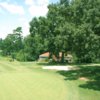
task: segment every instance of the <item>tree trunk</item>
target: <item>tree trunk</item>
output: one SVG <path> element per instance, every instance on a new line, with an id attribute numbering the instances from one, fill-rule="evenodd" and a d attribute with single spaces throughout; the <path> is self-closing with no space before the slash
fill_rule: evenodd
<path id="1" fill-rule="evenodd" d="M 61 63 L 64 63 L 64 52 L 62 52 L 61 61 Z"/>

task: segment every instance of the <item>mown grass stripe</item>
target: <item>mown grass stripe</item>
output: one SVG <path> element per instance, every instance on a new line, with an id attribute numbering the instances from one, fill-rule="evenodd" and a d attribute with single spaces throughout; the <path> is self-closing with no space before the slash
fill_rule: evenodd
<path id="1" fill-rule="evenodd" d="M 50 79 L 53 78 L 49 76 L 48 78 L 50 78 L 48 80 L 46 77 L 48 76 L 46 76 L 47 74 L 46 73 L 41 76 L 43 74 L 40 74 L 36 72 L 37 73 L 9 73 L 3 74 L 0 76 L 0 80 L 1 84 L 3 87 L 2 89 L 5 89 L 1 91 L 3 92 L 3 96 L 4 94 L 8 99 L 6 100 L 19 100 L 17 99 L 26 100 L 34 100 L 32 99 L 39 100 L 48 100 L 46 99 L 50 100 L 55 100 L 59 97 L 59 99 L 56 100 L 58 100 L 64 100 L 64 97 L 60 97 L 60 94 L 61 90 L 63 94 L 64 96 L 65 92 L 64 94 L 65 90 L 63 92 L 62 89 L 62 87 L 58 87 L 60 83 L 61 85 L 62 83 L 62 81 L 58 79 L 57 78 L 58 82 L 57 80 L 58 86 L 56 83 L 57 88 L 60 88 L 58 92 L 58 90 L 53 88 L 54 87 L 56 86 L 53 84 L 55 80 L 52 80 L 50 84 L 49 85 L 49 80 Z M 42 81 L 41 77 L 44 77 L 44 81 Z M 2 100 L 1 97 L 0 100 Z M 5 100 L 7 99 L 2 99 Z M 7 84 L 6 82 L 7 80 Z M 64 86 L 63 84 L 62 86 Z M 49 99 L 48 98 L 49 96 Z"/>
<path id="2" fill-rule="evenodd" d="M 4 70 L 5 68 L 5 71 L 13 71 L 16 70 L 12 67 L 14 66 L 8 63 L 0 63 L 0 68 L 1 66 Z"/>

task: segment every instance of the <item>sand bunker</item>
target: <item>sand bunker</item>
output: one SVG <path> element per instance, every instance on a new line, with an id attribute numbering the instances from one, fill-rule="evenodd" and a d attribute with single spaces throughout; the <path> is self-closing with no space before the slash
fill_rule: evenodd
<path id="1" fill-rule="evenodd" d="M 71 66 L 46 66 L 41 68 L 45 69 L 56 70 L 63 70 L 67 71 L 71 69 L 73 67 Z"/>

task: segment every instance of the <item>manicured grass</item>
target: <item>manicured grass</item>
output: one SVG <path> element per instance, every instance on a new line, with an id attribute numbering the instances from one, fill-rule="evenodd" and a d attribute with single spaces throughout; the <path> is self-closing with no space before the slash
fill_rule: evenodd
<path id="1" fill-rule="evenodd" d="M 80 86 L 81 84 L 85 84 L 85 82 L 77 80 L 71 81 L 67 80 L 69 81 L 66 81 L 67 90 L 69 90 L 68 94 L 66 95 L 68 95 L 66 99 L 67 100 L 100 100 L 100 91 L 96 91 L 92 89 L 85 88 L 81 88 Z"/>
<path id="2" fill-rule="evenodd" d="M 67 72 L 63 71 L 58 71 L 59 74 L 65 77 L 64 79 L 66 83 L 67 88 L 67 92 L 68 90 L 70 91 L 66 93 L 68 93 L 67 96 L 66 100 L 100 100 L 100 64 L 96 65 L 79 65 L 78 67 L 78 64 L 76 70 L 72 70 Z"/>
<path id="3" fill-rule="evenodd" d="M 4 59 L 0 58 L 0 100 L 100 100 L 100 66 L 79 66 L 77 70 L 67 71 L 69 72 L 61 71 L 53 71 L 45 70 L 41 69 L 42 64 L 38 64 L 35 62 L 16 62 L 18 61 L 11 62 L 5 58 Z M 81 77 L 84 77 L 90 80 L 86 81 L 88 80 L 80 80 Z"/>
<path id="4" fill-rule="evenodd" d="M 41 73 L 33 72 L 35 73 L 30 72 L 24 73 L 25 72 L 21 73 L 9 73 L 1 74 L 0 77 L 0 100 L 65 100 L 66 94 L 66 89 L 64 84 L 63 81 L 62 81 L 58 78 L 53 75 L 49 75 L 45 73 Z"/>
<path id="5" fill-rule="evenodd" d="M 67 93 L 66 88 L 66 86 L 64 82 L 62 77 L 52 72 L 44 71 L 41 68 L 40 70 L 40 66 L 37 65 L 37 69 L 36 67 L 36 63 L 28 62 L 29 63 L 20 62 L 16 62 L 18 61 L 12 62 L 6 61 L 2 60 L 4 61 L 0 61 L 0 100 L 66 100 Z"/>

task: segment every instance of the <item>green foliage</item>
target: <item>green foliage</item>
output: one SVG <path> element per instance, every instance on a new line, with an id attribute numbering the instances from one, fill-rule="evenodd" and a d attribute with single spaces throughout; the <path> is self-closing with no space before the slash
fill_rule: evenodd
<path id="1" fill-rule="evenodd" d="M 23 51 L 24 50 L 20 50 L 16 55 L 16 59 L 19 61 L 25 61 L 26 60 L 25 55 Z"/>
<path id="2" fill-rule="evenodd" d="M 3 53 L 5 55 L 11 55 L 11 53 L 18 53 L 18 57 L 17 55 L 18 59 L 20 54 L 22 56 L 23 61 L 25 55 L 25 60 L 37 60 L 40 54 L 47 51 L 54 55 L 59 59 L 59 52 L 62 52 L 62 56 L 61 61 L 64 62 L 64 57 L 63 55 L 68 51 L 75 53 L 76 57 L 78 62 L 87 62 L 87 63 L 91 62 L 95 62 L 100 61 L 100 19 L 99 21 L 100 15 L 100 0 L 60 0 L 60 2 L 55 4 L 51 4 L 47 6 L 49 10 L 46 17 L 43 17 L 33 18 L 29 24 L 30 24 L 30 35 L 29 35 L 23 39 L 25 40 L 22 41 L 21 32 L 22 34 L 22 29 L 23 28 L 19 27 L 14 30 L 13 29 L 13 34 L 9 34 L 3 42 L 0 39 L 0 47 L 2 47 Z M 24 52 L 24 56 L 21 53 L 22 52 Z"/>
<path id="3" fill-rule="evenodd" d="M 3 42 L 2 38 L 0 38 L 0 50 L 2 50 L 2 42 Z"/>
<path id="4" fill-rule="evenodd" d="M 98 20 L 100 16 L 100 12 L 97 10 L 100 10 L 100 0 L 94 0 L 96 1 L 90 0 L 84 0 L 86 1 L 80 0 L 75 0 L 73 4 L 74 12 L 74 17 L 73 15 L 74 20 L 73 21 L 75 24 L 77 29 L 76 29 L 74 41 L 75 42 L 75 46 L 74 51 L 76 52 L 78 59 L 79 62 L 95 62 L 96 59 L 100 59 L 100 44 L 99 46 L 100 41 L 99 30 L 100 28 L 99 23 L 100 25 L 100 20 Z M 97 27 L 98 25 L 98 29 Z"/>
<path id="5" fill-rule="evenodd" d="M 100 39 L 98 31 L 99 33 L 99 23 L 100 23 L 98 19 L 99 14 L 98 10 L 100 10 L 99 6 L 96 4 L 100 4 L 99 0 L 92 2 L 92 0 L 86 1 L 88 0 L 82 1 L 84 0 L 75 0 L 71 1 L 67 0 L 60 0 L 60 3 L 55 4 L 51 4 L 48 6 L 49 10 L 46 18 L 44 17 L 34 18 L 30 23 L 30 31 L 31 35 L 30 35 L 33 39 L 34 47 L 33 47 L 35 51 L 34 53 L 36 54 L 36 50 L 38 52 L 37 55 L 38 55 L 43 51 L 48 51 L 55 55 L 55 56 L 59 58 L 59 52 L 61 52 L 65 53 L 66 51 L 70 51 L 75 53 L 78 59 L 78 62 L 94 62 L 96 58 L 99 58 L 100 56 L 100 50 L 99 52 L 100 45 L 99 47 Z M 64 62 L 64 56 L 62 56 L 63 61 L 61 62 Z M 95 6 L 96 5 L 98 6 Z M 44 49 L 45 48 L 47 49 Z"/>
<path id="6" fill-rule="evenodd" d="M 99 43 L 98 40 L 97 36 L 95 35 L 91 29 L 90 27 L 85 24 L 85 25 L 80 26 L 78 30 L 76 31 L 75 40 L 74 38 L 75 45 L 74 46 L 74 50 L 77 55 L 77 56 L 79 59 L 79 61 L 84 62 L 93 62 L 96 58 L 98 54 L 97 55 L 97 51 L 99 53 L 98 49 L 99 51 L 99 45 L 96 45 Z"/>
<path id="7" fill-rule="evenodd" d="M 22 32 L 21 27 L 16 28 L 13 32 L 13 34 L 8 34 L 6 38 L 3 40 L 2 45 L 2 49 L 3 53 L 2 51 L 3 55 L 8 56 L 8 55 L 12 57 L 13 58 L 15 58 L 15 54 L 21 50 L 23 48 L 22 37 L 20 33 Z"/>

